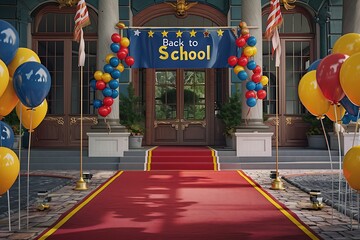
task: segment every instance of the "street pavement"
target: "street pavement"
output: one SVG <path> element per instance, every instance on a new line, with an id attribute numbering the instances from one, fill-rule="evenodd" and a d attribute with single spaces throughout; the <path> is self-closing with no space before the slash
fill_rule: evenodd
<path id="1" fill-rule="evenodd" d="M 281 202 L 292 211 L 299 216 L 300 219 L 324 239 L 334 239 L 338 240 L 353 239 L 360 239 L 360 233 L 359 224 L 357 220 L 359 210 L 358 205 L 358 194 L 353 192 L 352 195 L 347 195 L 347 204 L 345 204 L 345 196 L 346 182 L 341 178 L 340 204 L 338 200 L 339 198 L 339 175 L 337 171 L 321 170 L 280 170 L 279 173 L 285 186 L 285 190 L 271 190 L 270 170 L 245 170 L 244 172 L 259 184 L 265 190 Z M 54 223 L 58 218 L 95 189 L 115 173 L 114 171 L 92 171 L 93 177 L 86 191 L 78 191 L 74 190 L 76 182 L 79 178 L 79 173 L 76 171 L 68 171 L 48 172 L 35 171 L 30 173 L 33 176 L 45 176 L 44 178 L 36 177 L 31 177 L 30 191 L 32 191 L 29 210 L 29 214 L 27 216 L 26 208 L 21 210 L 20 229 L 19 228 L 19 219 L 17 209 L 17 204 L 11 204 L 16 206 L 11 214 L 11 231 L 9 231 L 8 217 L 6 211 L 0 212 L 0 239 L 33 239 L 43 231 Z M 326 203 L 330 204 L 334 202 L 335 208 L 326 205 L 320 210 L 312 210 L 308 191 L 317 189 L 321 191 Z M 37 191 L 48 190 L 51 197 L 50 208 L 43 211 L 37 210 Z M 0 209 L 4 209 L 3 204 L 7 202 L 5 193 L 0 199 Z M 22 181 L 27 177 L 22 177 Z M 345 211 L 348 209 L 353 211 Z"/>

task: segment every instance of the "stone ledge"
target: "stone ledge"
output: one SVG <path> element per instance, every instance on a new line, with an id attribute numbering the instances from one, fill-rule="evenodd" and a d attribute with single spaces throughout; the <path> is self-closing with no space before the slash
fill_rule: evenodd
<path id="1" fill-rule="evenodd" d="M 127 151 L 129 149 L 128 144 L 128 138 L 131 133 L 125 132 L 116 132 L 112 133 L 102 132 L 89 132 L 87 133 L 89 141 L 88 153 L 89 157 L 120 157 L 124 156 L 124 151 Z"/>
<path id="2" fill-rule="evenodd" d="M 236 141 L 236 156 L 239 157 L 247 157 L 272 156 L 272 137 L 273 133 L 271 132 L 260 132 L 255 131 L 251 132 L 237 132 L 235 133 Z"/>

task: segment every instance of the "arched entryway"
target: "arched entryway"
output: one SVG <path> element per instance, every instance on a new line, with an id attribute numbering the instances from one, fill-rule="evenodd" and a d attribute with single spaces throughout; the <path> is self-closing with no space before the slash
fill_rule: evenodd
<path id="1" fill-rule="evenodd" d="M 40 5 L 33 13 L 32 38 L 32 47 L 51 74 L 52 82 L 50 91 L 47 97 L 48 105 L 48 112 L 46 117 L 34 134 L 32 146 L 51 147 L 74 147 L 80 145 L 80 71 L 78 64 L 78 52 L 79 44 L 73 40 L 74 21 L 74 17 L 76 10 L 76 6 L 59 8 L 57 3 Z M 84 69 L 84 79 L 90 79 L 96 70 L 97 40 L 97 15 L 93 9 L 88 7 L 91 23 L 88 27 L 84 28 L 84 32 L 86 59 Z M 97 117 L 92 106 L 92 102 L 94 98 L 94 92 L 90 90 L 88 81 L 84 81 L 83 89 L 84 95 L 83 101 L 84 145 L 87 146 L 86 131 L 97 122 Z"/>
<path id="2" fill-rule="evenodd" d="M 146 145 L 219 145 L 223 143 L 224 139 L 220 123 L 216 116 L 215 112 L 217 103 L 222 102 L 228 91 L 228 69 L 184 69 L 176 68 L 174 69 L 134 69 L 132 73 L 132 79 L 139 95 L 142 96 L 144 104 L 146 107 L 146 134 L 145 141 Z M 134 16 L 133 21 L 133 26 L 144 27 L 198 27 L 227 26 L 227 19 L 225 15 L 212 7 L 208 5 L 199 3 L 187 11 L 187 16 L 183 18 L 176 17 L 174 9 L 169 4 L 157 4 L 146 9 Z"/>

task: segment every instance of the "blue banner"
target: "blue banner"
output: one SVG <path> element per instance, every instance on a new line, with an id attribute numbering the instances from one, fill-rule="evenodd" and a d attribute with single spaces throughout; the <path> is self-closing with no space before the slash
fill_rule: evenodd
<path id="1" fill-rule="evenodd" d="M 237 47 L 235 43 L 236 37 L 231 29 L 219 29 L 191 28 L 175 28 L 171 29 L 167 28 L 161 29 L 157 28 L 139 29 L 134 28 L 128 29 L 128 38 L 130 39 L 129 54 L 134 57 L 135 61 L 133 68 L 225 68 L 229 67 L 227 60 L 232 55 L 237 55 Z"/>

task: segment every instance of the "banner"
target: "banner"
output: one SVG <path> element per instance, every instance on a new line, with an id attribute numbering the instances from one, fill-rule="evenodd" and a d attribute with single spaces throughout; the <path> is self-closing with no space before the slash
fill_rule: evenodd
<path id="1" fill-rule="evenodd" d="M 128 29 L 128 37 L 130 40 L 130 55 L 135 58 L 135 64 L 131 67 L 136 68 L 225 68 L 229 67 L 227 61 L 230 55 L 237 55 L 237 47 L 235 43 L 236 37 L 231 29 L 219 29 L 191 28 L 174 28 L 138 29 L 134 28 Z"/>

